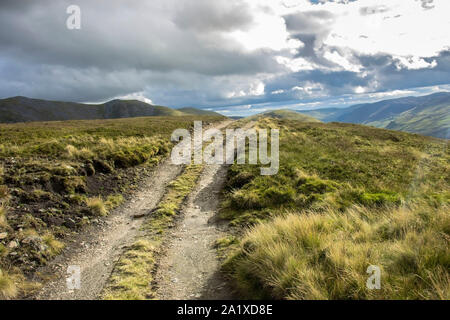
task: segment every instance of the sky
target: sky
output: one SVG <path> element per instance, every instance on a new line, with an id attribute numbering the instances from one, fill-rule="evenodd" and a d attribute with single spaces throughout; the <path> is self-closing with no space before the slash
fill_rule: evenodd
<path id="1" fill-rule="evenodd" d="M 252 114 L 279 108 L 299 110 L 327 107 L 343 107 L 358 103 L 412 95 L 422 95 L 439 91 L 450 91 L 450 0 L 444 0 L 138 0 L 42 0 L 38 1 L 16 0 L 1 0 L 0 5 L 0 98 L 23 96 L 42 99 L 98 103 L 117 98 L 138 100 L 177 108 L 189 106 L 217 111 L 227 116 Z M 80 9 L 81 29 L 67 29 L 69 15 L 66 8 L 76 4 Z"/>

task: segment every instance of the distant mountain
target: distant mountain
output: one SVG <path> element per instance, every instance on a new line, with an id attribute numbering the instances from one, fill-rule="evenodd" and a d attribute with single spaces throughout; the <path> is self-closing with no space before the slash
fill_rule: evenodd
<path id="1" fill-rule="evenodd" d="M 162 106 L 151 105 L 141 101 L 135 100 L 114 100 L 101 104 L 85 104 L 70 102 L 51 101 L 21 97 L 15 97 L 0 100 L 0 122 L 7 123 L 35 121 L 74 120 L 107 119 L 153 116 L 172 116 L 195 115 L 219 115 L 218 113 L 200 110 L 193 108 L 186 108 L 186 110 L 177 110 Z"/>
<path id="2" fill-rule="evenodd" d="M 325 122 L 329 122 L 336 121 L 337 118 L 342 115 L 349 112 L 349 111 L 351 107 L 346 107 L 348 108 L 327 108 L 311 110 L 299 110 L 298 112 L 315 118 Z"/>
<path id="3" fill-rule="evenodd" d="M 279 119 L 296 120 L 304 122 L 322 122 L 310 116 L 306 115 L 290 110 L 275 110 L 273 111 L 269 111 L 257 114 L 246 118 L 246 119 L 251 120 L 255 120 L 263 118 L 275 118 Z"/>
<path id="4" fill-rule="evenodd" d="M 449 138 L 450 126 L 450 92 L 441 92 L 425 96 L 415 97 L 406 97 L 402 98 L 385 100 L 374 103 L 360 104 L 341 109 L 335 108 L 301 111 L 300 112 L 317 118 L 326 122 L 332 121 L 364 124 L 377 127 L 403 131 L 444 138 Z"/>
<path id="5" fill-rule="evenodd" d="M 215 116 L 221 115 L 219 113 L 212 111 L 194 108 L 192 107 L 186 107 L 184 108 L 176 109 L 179 111 L 185 114 L 196 115 Z"/>

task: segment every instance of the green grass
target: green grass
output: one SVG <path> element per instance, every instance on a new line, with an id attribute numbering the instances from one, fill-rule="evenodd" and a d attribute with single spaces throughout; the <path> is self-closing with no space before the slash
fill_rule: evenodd
<path id="1" fill-rule="evenodd" d="M 174 220 L 180 209 L 183 202 L 195 186 L 202 170 L 202 166 L 196 165 L 190 165 L 185 168 L 182 174 L 178 177 L 168 186 L 167 193 L 154 211 L 147 218 L 143 226 L 144 235 L 140 237 L 129 247 L 124 252 L 115 267 L 105 289 L 102 294 L 102 298 L 108 300 L 143 300 L 156 298 L 154 290 L 151 284 L 156 261 L 156 257 L 161 248 L 162 243 L 165 230 L 174 224 Z"/>
<path id="2" fill-rule="evenodd" d="M 243 298 L 310 299 L 436 299 L 449 297 L 448 207 L 450 200 L 450 157 L 446 141 L 427 137 L 357 125 L 332 123 L 328 124 L 271 119 L 258 120 L 257 127 L 276 127 L 280 129 L 280 171 L 274 176 L 259 176 L 259 166 L 233 164 L 230 168 L 220 215 L 231 222 L 233 241 L 219 243 L 220 255 L 229 255 L 223 268 Z M 381 266 L 383 271 L 382 290 L 372 292 L 365 289 L 366 269 L 369 264 Z M 408 269 L 408 260 L 416 268 Z"/>

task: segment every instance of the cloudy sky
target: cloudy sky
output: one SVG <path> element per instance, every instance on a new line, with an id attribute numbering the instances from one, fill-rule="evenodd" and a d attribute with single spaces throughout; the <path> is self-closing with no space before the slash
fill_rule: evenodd
<path id="1" fill-rule="evenodd" d="M 115 98 L 131 98 L 174 107 L 192 106 L 219 111 L 227 115 L 245 115 L 276 108 L 307 109 L 329 106 L 344 106 L 356 103 L 410 95 L 418 95 L 450 89 L 450 0 L 185 0 L 41 0 L 37 1 L 1 0 L 0 5 L 0 98 L 20 95 L 37 98 L 86 102 L 101 102 Z M 74 4 L 81 8 L 81 30 L 70 30 L 66 27 L 67 7 Z"/>

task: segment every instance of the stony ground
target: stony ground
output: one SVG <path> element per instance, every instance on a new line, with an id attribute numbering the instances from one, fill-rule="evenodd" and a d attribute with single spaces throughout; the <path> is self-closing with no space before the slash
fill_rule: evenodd
<path id="1" fill-rule="evenodd" d="M 211 165 L 205 167 L 197 187 L 190 195 L 182 212 L 183 216 L 182 220 L 173 231 L 165 254 L 161 260 L 156 276 L 158 298 L 163 299 L 231 299 L 231 293 L 219 272 L 219 264 L 213 244 L 219 238 L 224 235 L 223 230 L 216 218 L 219 201 L 219 194 L 226 176 L 226 167 L 222 165 Z"/>

